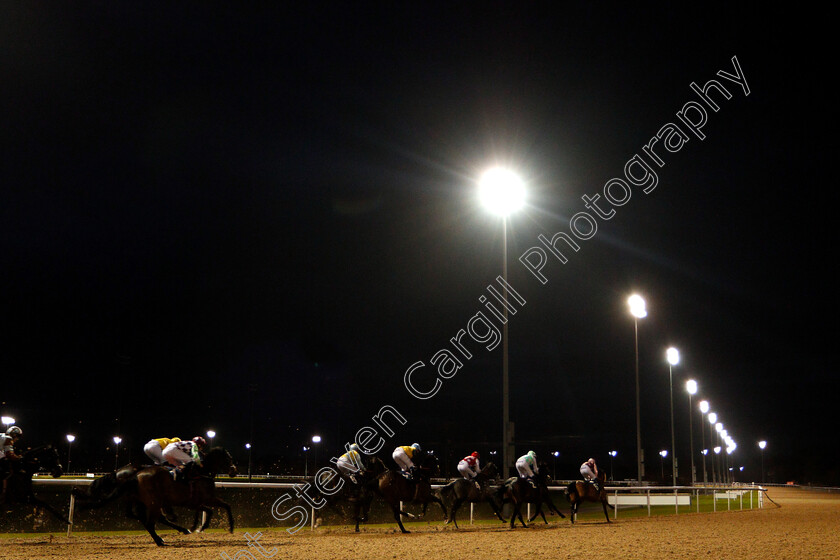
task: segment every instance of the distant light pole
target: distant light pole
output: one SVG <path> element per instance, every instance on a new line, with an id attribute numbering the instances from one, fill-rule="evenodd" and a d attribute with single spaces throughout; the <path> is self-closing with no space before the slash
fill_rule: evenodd
<path id="1" fill-rule="evenodd" d="M 248 480 L 250 484 L 252 476 L 251 471 L 251 467 L 252 463 L 251 458 L 251 447 L 252 447 L 250 443 L 246 443 L 245 446 L 248 452 Z"/>
<path id="2" fill-rule="evenodd" d="M 559 451 L 555 451 L 551 454 L 553 455 L 553 479 L 556 480 L 556 463 L 558 456 L 559 458 L 560 453 Z"/>
<path id="3" fill-rule="evenodd" d="M 614 450 L 608 453 L 610 457 L 610 478 L 613 482 L 614 481 L 613 466 L 613 461 L 615 457 L 616 457 L 618 452 Z"/>
<path id="4" fill-rule="evenodd" d="M 672 457 L 672 486 L 676 486 L 676 468 L 675 438 L 674 417 L 672 368 L 672 367 L 679 363 L 679 351 L 675 348 L 672 347 L 667 349 L 666 355 L 669 366 L 669 379 L 670 401 L 671 425 L 671 441 L 672 445 L 671 449 Z"/>
<path id="5" fill-rule="evenodd" d="M 668 451 L 666 450 L 660 450 L 659 454 L 661 458 L 661 477 L 664 483 L 664 458 L 668 455 Z"/>
<path id="6" fill-rule="evenodd" d="M 638 319 L 646 317 L 647 315 L 645 300 L 641 296 L 634 294 L 628 300 L 630 311 L 634 318 L 635 336 L 635 373 L 636 395 L 636 419 L 637 453 L 637 476 L 639 484 L 641 484 L 643 475 L 643 458 L 641 442 L 640 425 L 640 403 L 639 368 L 638 331 Z"/>
<path id="7" fill-rule="evenodd" d="M 67 469 L 67 473 L 71 472 L 70 471 L 71 459 L 71 450 L 72 444 L 76 438 L 75 435 L 67 434 L 66 438 L 68 442 L 68 448 Z"/>
<path id="8" fill-rule="evenodd" d="M 118 468 L 119 446 L 123 439 L 119 436 L 114 436 L 113 441 L 115 445 L 115 472 Z"/>
<path id="9" fill-rule="evenodd" d="M 308 452 L 311 448 L 312 447 L 303 446 L 303 450 L 305 454 L 305 470 L 304 477 L 306 478 L 308 475 Z"/>
<path id="10" fill-rule="evenodd" d="M 705 447 L 705 415 L 709 410 L 709 404 L 707 400 L 703 400 L 699 402 L 699 407 L 701 414 L 701 446 L 704 450 L 703 455 L 703 480 L 704 484 L 708 483 L 705 458 L 707 453 L 707 449 Z"/>
<path id="11" fill-rule="evenodd" d="M 766 447 L 767 443 L 764 439 L 758 442 L 758 446 L 761 451 L 761 478 L 762 484 L 765 484 L 764 457 L 764 450 Z"/>
<path id="12" fill-rule="evenodd" d="M 211 429 L 206 432 L 207 436 L 210 440 L 209 444 L 209 448 L 213 449 L 213 441 L 216 435 L 215 431 Z"/>
<path id="13" fill-rule="evenodd" d="M 507 285 L 507 226 L 508 216 L 522 207 L 526 199 L 524 184 L 516 174 L 509 170 L 500 167 L 496 167 L 484 172 L 479 181 L 479 196 L 482 203 L 487 210 L 503 218 L 503 280 Z M 513 459 L 512 454 L 512 444 L 510 438 L 509 377 L 508 344 L 508 292 L 505 288 L 503 292 L 503 370 L 502 388 L 503 406 L 502 447 L 502 473 L 504 478 L 508 477 L 510 463 Z"/>
<path id="14" fill-rule="evenodd" d="M 710 449 L 713 449 L 715 445 L 715 434 L 714 427 L 717 421 L 717 414 L 713 412 L 708 412 L 707 418 L 712 428 L 710 431 Z M 719 476 L 719 472 L 717 469 L 716 460 L 716 456 L 712 456 L 712 479 L 713 485 L 716 481 Z"/>
<path id="15" fill-rule="evenodd" d="M 722 467 L 718 470 L 719 474 L 719 480 L 722 484 L 724 482 L 725 470 L 725 457 L 721 457 L 721 464 L 718 466 Z M 723 429 L 723 425 L 720 421 L 715 424 L 715 429 L 717 433 L 717 442 L 720 443 L 721 433 Z M 716 454 L 719 454 L 719 451 L 716 451 Z M 717 447 L 719 450 L 720 446 Z"/>
<path id="16" fill-rule="evenodd" d="M 723 476 L 721 471 L 721 467 L 718 464 L 718 457 L 721 450 L 721 446 L 716 446 L 713 450 L 715 454 L 714 463 L 718 465 L 716 470 L 718 474 L 716 483 L 723 484 L 722 478 Z"/>
<path id="17" fill-rule="evenodd" d="M 318 449 L 317 445 L 322 441 L 321 435 L 315 435 L 312 437 L 313 449 L 314 447 L 313 462 L 313 472 L 317 472 L 317 453 Z"/>
<path id="18" fill-rule="evenodd" d="M 691 379 L 686 382 L 686 388 L 689 400 L 689 426 L 690 436 L 691 476 L 692 486 L 696 484 L 696 476 L 693 451 L 693 438 L 692 403 L 691 405 L 692 395 L 697 393 L 698 389 L 697 382 Z"/>

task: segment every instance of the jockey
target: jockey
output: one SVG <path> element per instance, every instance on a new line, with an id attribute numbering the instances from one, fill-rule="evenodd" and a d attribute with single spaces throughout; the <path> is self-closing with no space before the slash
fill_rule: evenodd
<path id="1" fill-rule="evenodd" d="M 201 457 L 200 450 L 207 444 L 202 436 L 197 436 L 190 441 L 179 441 L 168 444 L 163 450 L 162 455 L 163 459 L 168 463 L 176 467 L 176 470 L 183 472 L 193 464 L 201 467 Z"/>
<path id="2" fill-rule="evenodd" d="M 480 489 L 480 486 L 478 482 L 475 478 L 481 471 L 479 463 L 480 456 L 479 453 L 475 451 L 458 462 L 457 468 L 460 474 L 467 480 L 475 483 L 476 487 Z"/>
<path id="3" fill-rule="evenodd" d="M 336 462 L 339 471 L 350 479 L 355 484 L 359 483 L 355 475 L 363 475 L 366 469 L 360 451 L 360 447 L 354 442 L 350 447 L 348 452 L 341 455 Z"/>
<path id="4" fill-rule="evenodd" d="M 143 448 L 146 455 L 153 461 L 155 465 L 162 465 L 165 461 L 162 455 L 163 450 L 171 443 L 180 442 L 180 438 L 176 437 L 171 438 L 158 438 L 150 440 Z"/>
<path id="5" fill-rule="evenodd" d="M 532 487 L 537 488 L 533 480 L 534 475 L 539 473 L 539 469 L 536 460 L 536 453 L 531 450 L 525 455 L 517 459 L 515 466 L 521 478 L 525 478 L 530 483 Z"/>
<path id="6" fill-rule="evenodd" d="M 22 430 L 17 426 L 12 425 L 8 428 L 5 433 L 0 434 L 0 480 L 2 480 L 2 491 L 0 491 L 0 503 L 4 500 L 9 478 L 13 473 L 13 461 L 17 462 L 21 458 L 14 452 L 14 444 L 22 437 Z"/>
<path id="7" fill-rule="evenodd" d="M 596 491 L 600 492 L 600 486 L 598 478 L 599 474 L 594 458 L 590 458 L 580 466 L 580 472 L 586 482 L 590 482 L 595 486 Z"/>
<path id="8" fill-rule="evenodd" d="M 416 477 L 416 467 L 413 462 L 414 457 L 419 455 L 422 451 L 420 446 L 417 442 L 409 446 L 401 446 L 396 448 L 393 453 L 392 456 L 394 460 L 401 469 L 404 476 L 413 481 Z"/>

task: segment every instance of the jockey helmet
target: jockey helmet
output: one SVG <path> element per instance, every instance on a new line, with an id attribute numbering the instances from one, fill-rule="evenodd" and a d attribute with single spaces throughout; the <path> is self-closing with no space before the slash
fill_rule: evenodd
<path id="1" fill-rule="evenodd" d="M 22 435 L 22 429 L 17 426 L 10 426 L 6 431 L 6 435 L 13 437 L 21 437 Z"/>
<path id="2" fill-rule="evenodd" d="M 360 451 L 360 447 L 355 443 L 354 443 L 350 445 L 349 450 L 358 452 Z"/>
<path id="3" fill-rule="evenodd" d="M 200 436 L 195 436 L 192 440 L 199 448 L 203 448 L 206 444 L 206 442 L 204 438 Z"/>
<path id="4" fill-rule="evenodd" d="M 528 452 L 528 455 L 535 459 L 536 457 L 536 453 L 532 450 Z"/>
<path id="5" fill-rule="evenodd" d="M 474 452 L 470 453 L 472 454 L 470 455 L 476 459 L 480 459 L 480 457 L 479 453 L 474 451 Z"/>
<path id="6" fill-rule="evenodd" d="M 413 443 L 411 447 L 415 449 L 415 451 L 419 453 L 422 452 L 421 445 L 420 447 L 419 443 Z"/>

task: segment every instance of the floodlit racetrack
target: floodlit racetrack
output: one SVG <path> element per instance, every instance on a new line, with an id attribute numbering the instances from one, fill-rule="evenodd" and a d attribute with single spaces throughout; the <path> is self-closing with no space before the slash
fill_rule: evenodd
<path id="1" fill-rule="evenodd" d="M 639 559 L 678 558 L 741 559 L 835 559 L 840 557 L 840 495 L 774 487 L 768 494 L 781 508 L 770 503 L 762 510 L 625 518 L 608 525 L 602 520 L 586 519 L 571 527 L 569 521 L 550 517 L 550 526 L 535 522 L 531 528 L 512 530 L 495 525 L 476 528 L 463 524 L 461 531 L 438 523 L 410 525 L 411 535 L 398 535 L 395 529 L 364 529 L 360 535 L 343 528 L 321 528 L 313 533 L 307 530 L 291 537 L 281 530 L 264 531 L 260 540 L 267 554 L 283 559 L 362 558 L 368 560 L 416 557 L 462 560 L 467 554 L 496 559 L 521 558 L 528 554 L 536 558 Z M 147 560 L 172 557 L 187 560 L 205 560 L 235 556 L 238 551 L 246 548 L 244 531 L 232 535 L 218 532 L 184 536 L 161 532 L 169 546 L 164 548 L 155 547 L 147 535 L 117 536 L 98 536 L 9 538 L 0 540 L 3 559 L 116 559 Z M 254 558 L 264 558 L 253 548 Z"/>

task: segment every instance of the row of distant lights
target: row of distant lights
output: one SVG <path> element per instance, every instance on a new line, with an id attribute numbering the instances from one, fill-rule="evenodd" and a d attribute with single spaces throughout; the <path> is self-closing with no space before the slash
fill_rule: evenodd
<path id="1" fill-rule="evenodd" d="M 726 451 L 729 455 L 737 448 L 737 444 L 724 427 L 722 423 L 717 421 L 717 414 L 713 412 L 709 412 L 710 408 L 708 401 L 704 400 L 699 403 L 699 407 L 702 414 L 708 414 L 708 418 L 710 423 L 723 439 L 726 444 Z M 634 294 L 628 298 L 628 304 L 632 315 L 637 318 L 643 318 L 647 316 L 646 305 L 645 301 L 641 296 Z M 677 365 L 679 362 L 679 351 L 672 347 L 667 349 L 666 354 L 668 362 L 672 365 Z M 686 390 L 691 395 L 697 394 L 698 386 L 695 380 L 691 379 L 686 382 Z M 762 451 L 766 448 L 767 442 L 763 440 L 758 442 L 758 446 Z M 714 447 L 714 452 L 718 454 L 721 450 L 721 446 Z M 663 450 L 659 454 L 664 457 L 667 456 L 667 451 Z M 709 452 L 705 449 L 701 452 L 705 455 Z M 614 451 L 609 454 L 614 457 Z"/>

